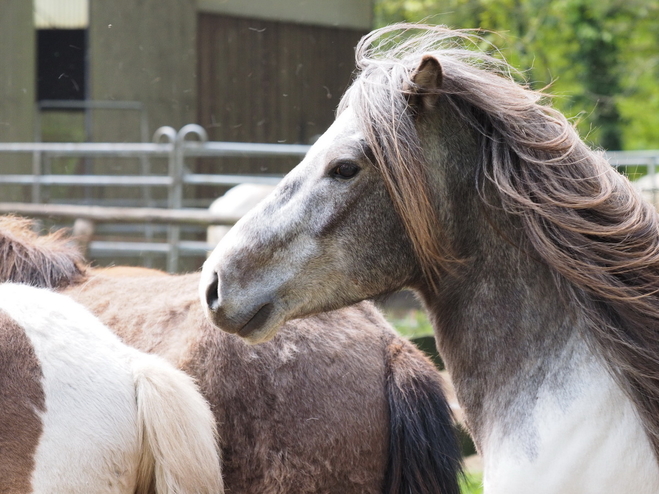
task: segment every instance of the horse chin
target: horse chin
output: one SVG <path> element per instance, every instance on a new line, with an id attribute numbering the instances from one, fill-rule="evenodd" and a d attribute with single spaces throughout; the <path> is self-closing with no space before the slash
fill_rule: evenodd
<path id="1" fill-rule="evenodd" d="M 279 311 L 277 305 L 269 301 L 259 305 L 251 312 L 239 314 L 227 314 L 222 307 L 218 307 L 214 310 L 209 308 L 208 306 L 204 307 L 207 320 L 216 328 L 225 332 L 236 335 L 250 344 L 255 344 L 267 341 L 273 338 L 286 320 L 283 313 Z"/>
<path id="2" fill-rule="evenodd" d="M 281 325 L 271 326 L 259 329 L 247 335 L 241 337 L 245 342 L 251 345 L 254 345 L 266 342 L 274 338 L 276 335 Z"/>
<path id="3" fill-rule="evenodd" d="M 278 331 L 285 322 L 283 317 L 279 317 L 270 310 L 269 317 L 256 327 L 249 327 L 249 323 L 237 333 L 241 338 L 249 344 L 253 345 L 266 342 L 275 337 Z"/>

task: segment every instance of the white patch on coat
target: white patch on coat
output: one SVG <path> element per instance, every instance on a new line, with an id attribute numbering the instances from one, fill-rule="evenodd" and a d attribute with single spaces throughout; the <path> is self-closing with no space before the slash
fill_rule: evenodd
<path id="1" fill-rule="evenodd" d="M 656 458 L 632 403 L 597 360 L 591 357 L 586 359 L 572 375 L 570 389 L 562 389 L 560 395 L 544 386 L 539 391 L 533 417 L 537 438 L 534 454 L 530 456 L 524 453 L 523 445 L 497 432 L 495 427 L 483 446 L 484 468 L 484 493 L 489 494 L 618 494 L 622 493 L 655 494 L 659 492 L 659 469 Z"/>
<path id="2" fill-rule="evenodd" d="M 6 283 L 0 285 L 0 309 L 22 326 L 32 345 L 43 375 L 42 386 L 45 396 L 45 412 L 39 414 L 44 428 L 36 452 L 32 483 L 34 493 L 133 494 L 138 483 L 143 490 L 152 477 L 149 466 L 153 466 L 158 494 L 184 493 L 221 494 L 223 489 L 214 418 L 208 405 L 198 391 L 191 378 L 154 355 L 148 355 L 127 346 L 85 308 L 65 295 L 23 285 Z M 143 471 L 138 473 L 141 458 Z"/>
<path id="3" fill-rule="evenodd" d="M 32 483 L 35 492 L 129 493 L 135 485 L 140 446 L 139 442 L 134 387 L 129 354 L 120 340 L 86 310 L 65 296 L 23 285 L 3 284 L 0 288 L 0 308 L 22 326 L 31 342 L 42 369 L 46 410 L 41 416 L 43 431 L 36 454 Z"/>

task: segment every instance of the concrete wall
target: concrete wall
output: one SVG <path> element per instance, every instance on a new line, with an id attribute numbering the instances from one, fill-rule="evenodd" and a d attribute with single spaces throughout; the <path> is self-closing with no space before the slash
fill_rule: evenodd
<path id="1" fill-rule="evenodd" d="M 35 96 L 35 36 L 32 19 L 32 5 L 30 1 L 22 0 L 3 0 L 0 4 L 0 141 L 6 142 L 17 141 L 24 142 L 33 140 L 33 116 Z M 16 157 L 2 154 L 0 158 L 0 173 L 22 173 L 31 170 L 31 156 Z"/>
<path id="2" fill-rule="evenodd" d="M 94 100 L 127 100 L 144 102 L 147 106 L 151 135 L 159 126 L 168 125 L 178 128 L 195 120 L 197 115 L 196 50 L 196 3 L 192 0 L 91 0 L 89 41 L 90 55 L 90 97 Z M 94 111 L 94 141 L 139 141 L 139 119 L 135 112 Z"/>
<path id="3" fill-rule="evenodd" d="M 90 27 L 89 36 L 90 58 L 90 98 L 96 100 L 122 100 L 143 101 L 147 106 L 151 133 L 161 125 L 181 126 L 196 120 L 198 114 L 197 101 L 197 12 L 211 12 L 262 19 L 368 30 L 372 20 L 372 0 L 218 0 L 90 0 Z M 31 141 L 33 136 L 33 112 L 35 97 L 35 38 L 31 0 L 3 0 L 0 4 L 0 141 Z M 94 111 L 94 141 L 134 141 L 140 139 L 138 114 L 129 112 Z M 11 160 L 4 160 L 2 172 L 8 167 Z"/>
<path id="4" fill-rule="evenodd" d="M 367 30 L 372 26 L 372 0 L 244 0 L 94 0 L 90 0 L 89 35 L 90 63 L 90 98 L 94 100 L 127 100 L 145 102 L 148 111 L 150 135 L 163 124 L 177 128 L 197 120 L 198 113 L 197 22 L 198 12 L 211 12 L 279 21 Z M 119 113 L 98 110 L 93 112 L 94 123 L 92 139 L 98 141 L 131 141 L 140 140 L 138 114 L 125 111 Z"/>
<path id="5" fill-rule="evenodd" d="M 335 27 L 369 30 L 372 28 L 373 4 L 372 0 L 229 0 L 198 0 L 198 5 L 201 12 L 222 14 L 266 20 L 292 22 Z"/>

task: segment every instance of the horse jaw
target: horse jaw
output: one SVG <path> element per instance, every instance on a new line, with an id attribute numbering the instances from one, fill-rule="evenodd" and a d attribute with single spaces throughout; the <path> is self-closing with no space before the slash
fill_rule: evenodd
<path id="1" fill-rule="evenodd" d="M 226 265 L 225 257 L 231 258 L 240 242 L 234 238 L 240 230 L 234 227 L 226 235 L 211 254 L 203 266 L 199 287 L 199 293 L 201 304 L 207 318 L 213 325 L 226 332 L 236 334 L 251 344 L 255 344 L 271 340 L 284 321 L 271 298 L 255 289 L 261 286 L 257 283 L 243 284 L 223 283 L 221 287 L 217 266 Z M 242 273 L 236 273 L 230 268 L 225 271 L 231 279 L 243 279 Z"/>
<path id="2" fill-rule="evenodd" d="M 306 271 L 316 271 L 315 267 L 323 264 L 323 253 L 327 250 L 304 233 L 287 237 L 284 244 L 291 249 L 281 252 L 264 249 L 275 242 L 270 236 L 263 240 L 259 239 L 258 231 L 250 231 L 252 223 L 249 217 L 244 219 L 250 222 L 244 229 L 238 224 L 236 229 L 229 232 L 204 264 L 199 285 L 199 296 L 207 318 L 213 325 L 226 332 L 235 334 L 253 345 L 272 339 L 283 324 L 289 320 L 325 310 L 329 310 L 358 301 L 353 299 L 334 305 L 329 286 L 315 280 L 299 281 Z M 321 279 L 326 282 L 333 274 L 329 273 Z M 275 227 L 273 231 L 279 231 L 279 227 Z M 258 224 L 264 224 L 260 218 Z M 317 304 L 323 304 L 320 310 Z"/>

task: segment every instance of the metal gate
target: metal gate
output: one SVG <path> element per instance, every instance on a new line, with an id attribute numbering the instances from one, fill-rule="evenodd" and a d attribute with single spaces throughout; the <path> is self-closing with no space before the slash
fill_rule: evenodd
<path id="1" fill-rule="evenodd" d="M 221 175 L 192 173 L 186 166 L 186 159 L 206 157 L 268 157 L 285 156 L 302 158 L 309 149 L 308 145 L 223 142 L 209 142 L 206 131 L 198 124 L 189 124 L 177 131 L 170 127 L 161 127 L 155 133 L 151 142 L 129 143 L 0 143 L 0 153 L 13 153 L 32 154 L 32 174 L 0 174 L 0 184 L 29 186 L 31 190 L 31 200 L 34 205 L 43 204 L 43 190 L 54 185 L 141 188 L 142 207 L 152 207 L 151 192 L 154 188 L 166 189 L 166 208 L 172 211 L 182 210 L 184 203 L 184 185 L 212 185 L 231 186 L 243 183 L 277 184 L 282 175 Z M 226 220 L 200 215 L 190 210 L 188 215 L 163 214 L 158 217 L 147 218 L 151 222 L 167 223 L 167 243 L 153 242 L 147 225 L 144 242 L 107 242 L 97 241 L 90 244 L 90 252 L 118 252 L 141 254 L 158 253 L 167 255 L 167 269 L 171 272 L 177 271 L 180 255 L 205 253 L 210 247 L 203 242 L 180 241 L 181 224 L 191 223 L 196 224 L 226 223 Z M 139 158 L 139 167 L 134 175 L 73 174 L 51 173 L 51 160 L 65 157 L 104 158 Z M 69 217 L 85 209 L 63 209 L 57 205 L 31 208 L 27 205 L 4 203 L 0 212 L 14 212 L 27 215 Z M 146 221 L 144 216 L 131 216 L 126 210 L 124 216 L 118 213 L 113 217 L 103 218 L 103 211 L 97 208 L 93 221 L 107 221 L 133 222 Z M 153 159 L 165 159 L 167 163 L 167 174 L 150 174 L 150 164 Z"/>

